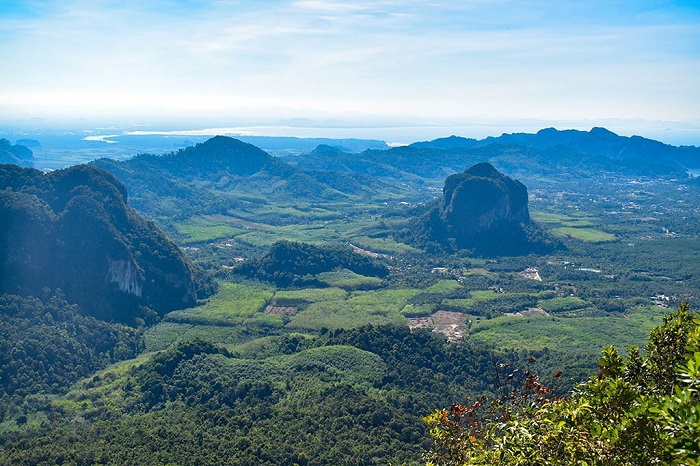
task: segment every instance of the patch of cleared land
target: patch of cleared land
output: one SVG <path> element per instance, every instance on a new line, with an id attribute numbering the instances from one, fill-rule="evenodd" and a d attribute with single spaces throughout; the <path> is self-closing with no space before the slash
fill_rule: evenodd
<path id="1" fill-rule="evenodd" d="M 407 318 L 409 328 L 413 329 L 424 328 L 432 328 L 434 332 L 441 333 L 445 335 L 450 342 L 456 342 L 462 339 L 466 332 L 466 326 L 464 325 L 465 315 L 461 313 L 445 311 L 436 311 L 431 317 Z"/>

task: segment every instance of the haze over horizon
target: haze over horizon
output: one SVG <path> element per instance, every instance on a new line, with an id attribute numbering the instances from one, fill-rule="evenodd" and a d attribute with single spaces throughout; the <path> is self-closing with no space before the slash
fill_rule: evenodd
<path id="1" fill-rule="evenodd" d="M 0 76 L 0 127 L 119 125 L 122 129 L 144 124 L 155 130 L 230 127 L 276 127 L 280 135 L 370 137 L 403 142 L 452 134 L 474 137 L 549 127 L 586 129 L 602 125 L 622 135 L 636 134 L 675 144 L 700 144 L 700 5 L 690 1 L 574 2 L 476 0 L 460 2 L 374 1 L 337 1 L 315 0 L 255 2 L 219 1 L 101 1 L 9 0 L 0 5 L 0 58 L 11 71 Z"/>

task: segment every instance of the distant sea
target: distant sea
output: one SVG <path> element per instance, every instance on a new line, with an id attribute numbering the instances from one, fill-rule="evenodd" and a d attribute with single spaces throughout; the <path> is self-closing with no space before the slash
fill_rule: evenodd
<path id="1" fill-rule="evenodd" d="M 177 136 L 212 136 L 216 135 L 241 136 L 268 136 L 308 138 L 333 138 L 340 139 L 349 138 L 372 139 L 385 141 L 391 146 L 408 144 L 420 141 L 428 141 L 453 135 L 469 138 L 481 139 L 491 136 L 497 137 L 504 133 L 535 133 L 543 128 L 552 127 L 559 129 L 573 129 L 588 131 L 595 126 L 603 126 L 621 136 L 629 136 L 636 135 L 674 145 L 700 145 L 700 124 L 696 126 L 672 128 L 662 125 L 655 125 L 634 120 L 584 121 L 571 121 L 519 120 L 515 119 L 502 121 L 471 121 L 460 124 L 438 123 L 423 123 L 418 125 L 404 124 L 384 124 L 369 123 L 365 125 L 359 124 L 296 124 L 288 125 L 280 124 L 227 127 L 217 127 L 202 129 L 168 130 L 160 131 L 156 128 L 149 128 L 142 131 L 128 131 L 122 134 L 154 134 Z"/>
<path id="2" fill-rule="evenodd" d="M 499 136 L 506 128 L 501 126 L 481 125 L 431 125 L 409 126 L 354 126 L 350 127 L 338 126 L 285 126 L 271 125 L 269 126 L 252 126 L 230 127 L 167 131 L 126 131 L 123 135 L 203 136 L 225 135 L 234 137 L 239 136 L 257 136 L 342 139 L 348 138 L 373 139 L 387 142 L 390 146 L 405 145 L 415 142 L 432 140 L 453 135 L 476 138 L 484 138 L 488 136 Z M 542 128 L 534 126 L 528 131 L 535 132 Z"/>

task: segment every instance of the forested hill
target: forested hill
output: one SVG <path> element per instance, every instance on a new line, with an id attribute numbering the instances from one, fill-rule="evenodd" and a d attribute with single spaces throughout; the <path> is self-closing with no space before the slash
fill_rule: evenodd
<path id="1" fill-rule="evenodd" d="M 449 176 L 445 181 L 442 198 L 437 201 L 419 218 L 414 223 L 414 231 L 408 239 L 422 247 L 426 247 L 431 242 L 437 243 L 448 249 L 471 249 L 477 254 L 486 256 L 503 255 L 520 255 L 532 252 L 543 252 L 551 250 L 554 246 L 530 220 L 527 189 L 523 184 L 504 175 L 488 163 L 482 162 L 471 167 L 464 172 Z"/>
<path id="2" fill-rule="evenodd" d="M 165 155 L 143 154 L 121 162 L 109 159 L 97 159 L 93 164 L 110 172 L 126 185 L 132 196 L 134 207 L 153 216 L 178 216 L 196 214 L 224 214 L 233 208 L 245 210 L 251 205 L 257 206 L 272 202 L 296 204 L 301 202 L 316 203 L 319 199 L 346 202 L 354 202 L 390 189 L 379 181 L 366 176 L 336 172 L 333 167 L 300 169 L 272 156 L 255 146 L 230 137 L 217 136 L 202 143 Z"/>
<path id="3" fill-rule="evenodd" d="M 197 285 L 192 266 L 177 246 L 158 229 L 127 205 L 127 189 L 109 173 L 92 166 L 80 165 L 46 174 L 32 169 L 23 169 L 14 165 L 0 165 L 0 293 L 41 296 L 45 288 L 62 290 L 69 302 L 79 304 L 83 312 L 104 320 L 131 323 L 137 318 L 145 319 L 193 304 L 197 298 Z"/>
<path id="4" fill-rule="evenodd" d="M 279 241 L 271 246 L 265 254 L 236 268 L 234 272 L 256 279 L 273 282 L 279 286 L 301 285 L 310 284 L 317 285 L 316 276 L 321 273 L 335 270 L 346 269 L 360 275 L 376 277 L 384 277 L 388 275 L 389 270 L 368 257 L 355 253 L 351 247 L 346 245 L 326 246 L 316 246 L 309 244 L 286 241 Z"/>
<path id="5" fill-rule="evenodd" d="M 182 149 L 174 153 L 154 158 L 144 155 L 136 157 L 152 160 L 161 168 L 179 176 L 205 176 L 209 173 L 225 170 L 232 175 L 249 176 L 264 169 L 272 172 L 285 171 L 285 166 L 266 152 L 253 145 L 245 143 L 239 140 L 222 136 L 216 136 L 202 143 Z"/>

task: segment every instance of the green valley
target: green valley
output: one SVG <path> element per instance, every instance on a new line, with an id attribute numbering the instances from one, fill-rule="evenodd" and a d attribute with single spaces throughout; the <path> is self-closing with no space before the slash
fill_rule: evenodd
<path id="1" fill-rule="evenodd" d="M 602 348 L 611 344 L 630 359 L 656 326 L 682 302 L 700 308 L 700 185 L 674 168 L 673 156 L 695 157 L 666 145 L 657 161 L 633 140 L 595 131 L 560 134 L 546 129 L 536 135 L 507 135 L 482 141 L 455 138 L 355 153 L 322 146 L 313 151 L 275 156 L 245 142 L 219 136 L 167 154 L 108 159 L 46 174 L 0 165 L 0 203 L 3 277 L 22 271 L 11 280 L 2 278 L 1 319 L 0 464 L 152 464 L 311 465 L 422 464 L 436 437 L 422 418 L 439 409 L 484 397 L 496 398 L 534 372 L 561 397 L 596 373 Z M 129 266 L 140 294 L 110 278 L 116 259 Z M 101 248 L 89 239 L 96 231 L 112 248 L 82 270 L 82 260 Z M 56 269 L 35 267 L 37 250 L 57 263 Z M 636 166 L 620 152 L 623 147 L 640 159 Z"/>

